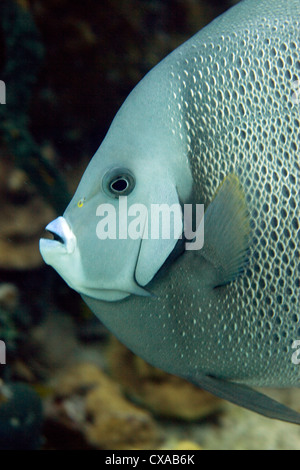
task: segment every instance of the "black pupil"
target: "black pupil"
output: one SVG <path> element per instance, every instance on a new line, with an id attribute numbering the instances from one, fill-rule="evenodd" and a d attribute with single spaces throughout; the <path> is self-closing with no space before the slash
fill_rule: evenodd
<path id="1" fill-rule="evenodd" d="M 128 188 L 128 184 L 127 180 L 123 178 L 118 178 L 120 179 L 117 179 L 111 183 L 111 187 L 114 191 L 119 192 L 121 192 Z"/>

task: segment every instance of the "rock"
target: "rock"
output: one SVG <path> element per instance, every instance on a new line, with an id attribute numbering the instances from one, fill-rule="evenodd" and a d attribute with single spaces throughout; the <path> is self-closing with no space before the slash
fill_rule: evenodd
<path id="1" fill-rule="evenodd" d="M 87 363 L 78 365 L 66 371 L 56 384 L 54 390 L 54 395 L 48 403 L 46 409 L 48 428 L 48 438 L 53 439 L 53 435 L 65 435 L 64 440 L 71 436 L 76 435 L 76 448 L 90 447 L 100 449 L 149 449 L 158 444 L 160 436 L 155 423 L 149 413 L 132 404 L 123 397 L 119 385 L 112 380 L 98 368 L 92 364 Z M 78 436 L 82 440 L 78 446 Z M 52 426 L 52 438 L 49 430 Z M 54 445 L 60 444 L 55 441 Z"/>
<path id="2" fill-rule="evenodd" d="M 186 440 L 182 440 L 177 443 L 173 450 L 202 450 L 202 449 L 197 443 L 190 441 Z"/>
<path id="3" fill-rule="evenodd" d="M 189 440 L 181 440 L 176 442 L 172 445 L 163 447 L 162 450 L 169 450 L 178 451 L 191 450 L 189 451 L 198 450 L 203 450 L 196 442 Z"/>

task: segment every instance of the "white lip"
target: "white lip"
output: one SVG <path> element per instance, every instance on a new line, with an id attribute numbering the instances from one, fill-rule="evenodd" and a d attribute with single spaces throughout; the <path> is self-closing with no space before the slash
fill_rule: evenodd
<path id="1" fill-rule="evenodd" d="M 40 248 L 42 253 L 46 251 L 53 250 L 70 254 L 74 252 L 76 245 L 76 238 L 64 217 L 58 217 L 46 226 L 46 230 L 59 236 L 62 240 L 62 242 L 57 240 L 43 239 L 43 237 L 40 241 Z"/>
<path id="2" fill-rule="evenodd" d="M 57 236 L 58 240 L 41 239 L 39 245 L 41 254 L 46 264 L 52 266 L 65 280 L 73 289 L 78 290 L 78 285 L 80 285 L 80 281 L 83 277 L 80 255 L 77 245 L 76 238 L 66 220 L 64 217 L 59 217 L 47 225 L 46 230 L 48 230 Z"/>

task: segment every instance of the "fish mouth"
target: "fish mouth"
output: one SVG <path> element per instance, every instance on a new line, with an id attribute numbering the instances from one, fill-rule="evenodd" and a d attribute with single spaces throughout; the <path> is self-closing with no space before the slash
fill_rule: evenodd
<path id="1" fill-rule="evenodd" d="M 69 225 L 64 217 L 58 217 L 47 225 L 45 229 L 51 236 L 51 238 L 40 238 L 40 251 L 44 259 L 48 252 L 58 252 L 62 253 L 71 254 L 74 252 L 76 245 L 76 238 Z"/>
<path id="2" fill-rule="evenodd" d="M 64 244 L 64 241 L 62 237 L 56 233 L 50 230 L 46 229 L 45 229 L 51 236 L 52 234 L 52 238 L 46 238 L 52 240 L 57 241 L 62 244 Z"/>

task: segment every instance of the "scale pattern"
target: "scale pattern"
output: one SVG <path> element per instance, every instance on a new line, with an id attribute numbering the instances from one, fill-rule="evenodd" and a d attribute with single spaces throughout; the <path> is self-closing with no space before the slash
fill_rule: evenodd
<path id="1" fill-rule="evenodd" d="M 227 290 L 226 298 L 221 301 L 221 308 L 210 313 L 220 321 L 220 314 L 229 331 L 247 336 L 247 343 L 253 345 L 253 351 L 240 349 L 243 365 L 251 376 L 256 375 L 255 384 L 272 384 L 272 379 L 281 375 L 283 384 L 300 384 L 300 367 L 292 363 L 292 342 L 300 338 L 299 288 L 299 157 L 300 135 L 300 70 L 299 52 L 300 44 L 300 5 L 298 0 L 270 2 L 246 2 L 240 6 L 240 15 L 236 26 L 231 20 L 232 10 L 196 35 L 175 52 L 170 74 L 171 96 L 169 106 L 170 111 L 175 108 L 171 100 L 176 100 L 176 111 L 171 114 L 170 129 L 185 141 L 195 184 L 194 189 L 196 201 L 207 205 L 221 182 L 230 173 L 236 173 L 245 191 L 252 224 L 252 241 L 249 262 L 245 274 Z M 214 338 L 224 349 L 224 331 L 221 327 Z M 205 323 L 209 335 L 209 323 Z M 241 337 L 235 344 L 240 346 Z"/>

